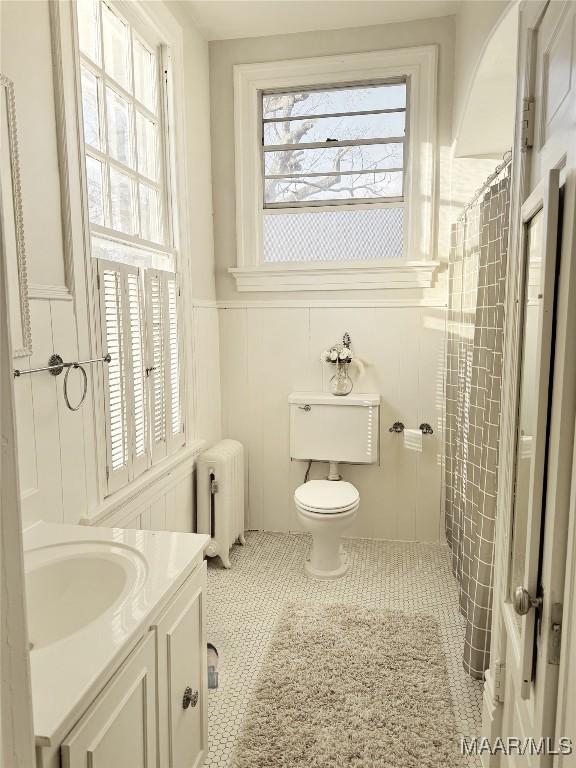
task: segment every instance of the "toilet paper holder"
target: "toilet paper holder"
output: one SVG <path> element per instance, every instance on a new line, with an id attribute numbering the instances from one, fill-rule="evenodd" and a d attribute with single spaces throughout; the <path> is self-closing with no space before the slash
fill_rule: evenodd
<path id="1" fill-rule="evenodd" d="M 405 430 L 405 425 L 401 422 L 397 421 L 389 428 L 389 432 L 401 433 Z M 423 435 L 431 435 L 434 433 L 433 429 L 429 423 L 422 423 L 419 427 Z"/>

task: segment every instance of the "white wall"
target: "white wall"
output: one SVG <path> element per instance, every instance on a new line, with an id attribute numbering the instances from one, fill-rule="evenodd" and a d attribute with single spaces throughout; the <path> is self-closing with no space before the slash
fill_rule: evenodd
<path id="1" fill-rule="evenodd" d="M 299 530 L 292 500 L 294 488 L 304 480 L 305 462 L 290 462 L 287 396 L 292 391 L 325 391 L 332 371 L 320 363 L 319 354 L 345 330 L 350 332 L 354 347 L 369 363 L 365 373 L 355 384 L 356 391 L 381 393 L 380 466 L 342 466 L 343 477 L 355 483 L 361 493 L 361 511 L 350 534 L 365 537 L 429 541 L 438 541 L 441 536 L 441 466 L 444 389 L 443 372 L 445 317 L 443 308 L 410 306 L 394 307 L 269 306 L 221 309 L 224 433 L 242 441 L 246 447 L 249 463 L 248 473 L 249 527 L 270 530 Z M 433 425 L 435 435 L 424 438 L 422 454 L 405 450 L 402 437 L 387 430 L 397 419 L 414 428 L 426 420 Z M 317 464 L 310 477 L 326 476 L 327 466 Z"/>
<path id="2" fill-rule="evenodd" d="M 61 213 L 49 11 L 47 0 L 2 1 L 2 50 L 1 71 L 15 82 L 25 234 L 31 302 L 33 356 L 18 359 L 16 367 L 43 366 L 55 350 L 66 359 L 78 359 L 90 351 L 78 347 L 88 335 L 83 315 L 75 311 L 85 298 L 66 296 L 66 278 Z M 191 365 L 188 374 L 190 395 L 195 403 L 194 423 L 187 425 L 189 436 L 213 441 L 220 437 L 218 346 L 217 312 L 213 304 L 214 292 L 212 221 L 210 197 L 210 155 L 208 59 L 207 45 L 188 23 L 183 31 L 186 57 L 182 95 L 185 101 L 188 195 L 180 202 L 179 215 L 189 218 L 192 247 L 183 255 L 192 286 L 189 294 L 196 300 L 184 309 L 191 314 L 193 332 L 191 342 L 194 363 L 211 350 L 210 366 Z M 74 522 L 98 512 L 99 502 L 96 491 L 96 457 L 87 449 L 86 430 L 93 429 L 92 404 L 88 399 L 78 414 L 66 410 L 62 394 L 62 378 L 43 373 L 18 379 L 15 383 L 24 523 L 39 519 L 58 522 Z M 187 477 L 182 494 L 192 504 L 192 477 Z M 76 254 L 75 263 L 83 268 L 83 259 Z"/>
<path id="3" fill-rule="evenodd" d="M 452 115 L 453 18 L 447 17 L 368 28 L 211 42 L 210 47 L 212 105 L 213 189 L 215 225 L 216 283 L 220 315 L 224 435 L 242 440 L 248 450 L 248 526 L 274 530 L 298 530 L 291 494 L 302 481 L 306 465 L 289 460 L 287 397 L 290 391 L 327 389 L 328 375 L 319 362 L 320 352 L 349 330 L 355 352 L 369 363 L 365 374 L 355 385 L 356 391 L 380 392 L 382 400 L 381 466 L 343 468 L 344 477 L 356 483 L 361 493 L 361 510 L 351 535 L 381 538 L 433 541 L 442 540 L 441 500 L 445 317 L 444 312 L 445 295 L 442 287 L 425 291 L 350 291 L 313 293 L 238 294 L 228 268 L 236 264 L 233 99 L 233 64 L 432 44 L 439 45 L 438 134 L 439 203 L 437 212 L 438 258 L 446 260 L 451 216 L 449 171 Z M 429 420 L 436 433 L 425 441 L 422 455 L 404 450 L 401 437 L 387 431 L 396 419 L 414 428 Z M 314 466 L 312 477 L 325 475 L 325 466 Z"/>
<path id="4" fill-rule="evenodd" d="M 184 74 L 187 139 L 188 203 L 186 208 L 191 236 L 190 264 L 191 268 L 192 325 L 195 366 L 190 375 L 195 377 L 192 390 L 195 401 L 195 435 L 212 444 L 221 437 L 221 410 L 218 313 L 215 304 L 215 278 L 211 162 L 209 60 L 208 44 L 176 2 L 169 6 L 182 25 L 184 37 Z"/>
<path id="5" fill-rule="evenodd" d="M 453 101 L 453 131 L 456 136 L 464 114 L 476 71 L 484 48 L 498 20 L 510 4 L 512 0 L 491 0 L 487 2 L 464 2 L 459 4 L 458 12 L 455 18 L 454 92 Z M 482 126 L 477 126 L 480 131 Z"/>

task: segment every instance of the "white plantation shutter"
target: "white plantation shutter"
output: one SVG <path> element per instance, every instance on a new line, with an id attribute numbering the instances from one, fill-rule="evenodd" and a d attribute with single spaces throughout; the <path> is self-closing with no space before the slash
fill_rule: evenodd
<path id="1" fill-rule="evenodd" d="M 136 477 L 148 467 L 148 460 L 145 367 L 145 340 L 144 333 L 142 285 L 138 270 L 129 269 L 126 277 L 127 303 L 129 318 L 129 326 L 131 365 L 131 387 L 129 395 L 132 418 L 129 422 L 131 427 L 130 443 L 132 452 L 132 477 Z"/>
<path id="2" fill-rule="evenodd" d="M 118 265 L 99 263 L 99 273 L 102 325 L 102 343 L 104 352 L 111 355 L 111 362 L 104 367 L 106 380 L 105 397 L 108 490 L 112 491 L 128 482 L 128 465 L 129 461 L 127 427 L 126 398 L 126 367 L 124 337 L 123 331 L 124 323 L 124 295 L 122 283 L 122 266 Z"/>
<path id="3" fill-rule="evenodd" d="M 145 274 L 146 286 L 149 363 L 151 368 L 149 389 L 150 398 L 152 452 L 153 460 L 164 456 L 183 444 L 184 440 L 184 428 L 181 413 L 178 319 L 178 291 L 176 274 L 149 270 Z"/>
<path id="4" fill-rule="evenodd" d="M 149 379 L 150 404 L 151 422 L 152 458 L 156 459 L 166 455 L 167 451 L 165 421 L 166 391 L 165 385 L 166 373 L 166 366 L 164 330 L 164 287 L 162 273 L 149 270 L 145 274 L 146 287 L 149 363 L 151 369 Z"/>
<path id="5" fill-rule="evenodd" d="M 112 492 L 140 474 L 148 465 L 148 455 L 144 355 L 145 343 L 141 281 L 139 269 L 133 266 L 111 262 L 99 261 L 99 278 L 102 320 L 102 340 L 104 352 L 110 353 L 111 361 L 105 368 L 106 385 L 105 390 L 108 491 Z"/>
<path id="6" fill-rule="evenodd" d="M 176 276 L 171 274 L 166 274 L 166 283 L 167 314 L 166 321 L 168 360 L 167 370 L 168 388 L 168 416 L 167 420 L 168 438 L 170 443 L 176 441 L 179 446 L 182 442 L 183 432 L 182 417 L 181 413 L 179 347 L 178 320 L 178 288 Z"/>

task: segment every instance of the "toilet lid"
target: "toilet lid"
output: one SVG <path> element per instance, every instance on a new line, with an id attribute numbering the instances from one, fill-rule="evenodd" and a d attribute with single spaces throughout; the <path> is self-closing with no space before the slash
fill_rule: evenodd
<path id="1" fill-rule="evenodd" d="M 354 506 L 359 500 L 359 491 L 350 483 L 345 481 L 313 480 L 299 486 L 296 490 L 294 496 L 296 503 L 308 510 L 320 513 L 333 513 L 346 510 Z"/>

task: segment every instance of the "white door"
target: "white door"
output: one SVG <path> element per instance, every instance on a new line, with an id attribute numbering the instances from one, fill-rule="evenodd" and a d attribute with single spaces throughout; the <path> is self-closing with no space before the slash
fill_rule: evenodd
<path id="1" fill-rule="evenodd" d="M 198 768 L 204 763 L 208 750 L 208 734 L 207 711 L 208 702 L 205 616 L 206 562 L 187 579 L 155 626 L 158 637 L 158 688 L 160 765 L 164 768 Z"/>
<path id="2" fill-rule="evenodd" d="M 485 706 L 485 729 L 493 742 L 497 735 L 504 739 L 503 752 L 489 764 L 502 760 L 511 765 L 548 766 L 563 758 L 553 753 L 565 749 L 556 736 L 572 737 L 576 748 L 576 722 L 572 726 L 573 733 L 555 734 L 559 682 L 565 678 L 568 660 L 565 648 L 561 654 L 565 608 L 565 566 L 568 536 L 575 407 L 576 367 L 574 343 L 576 282 L 574 223 L 576 215 L 576 2 L 525 2 L 520 6 L 519 99 L 518 119 L 526 119 L 526 130 L 517 132 L 515 151 L 506 339 L 508 360 L 506 372 L 501 453 L 501 472 L 494 636 L 485 703 L 492 697 L 499 703 Z"/>
<path id="3" fill-rule="evenodd" d="M 157 764 L 156 685 L 156 640 L 154 632 L 150 632 L 132 653 L 62 744 L 61 751 L 63 768 L 155 768 Z"/>

